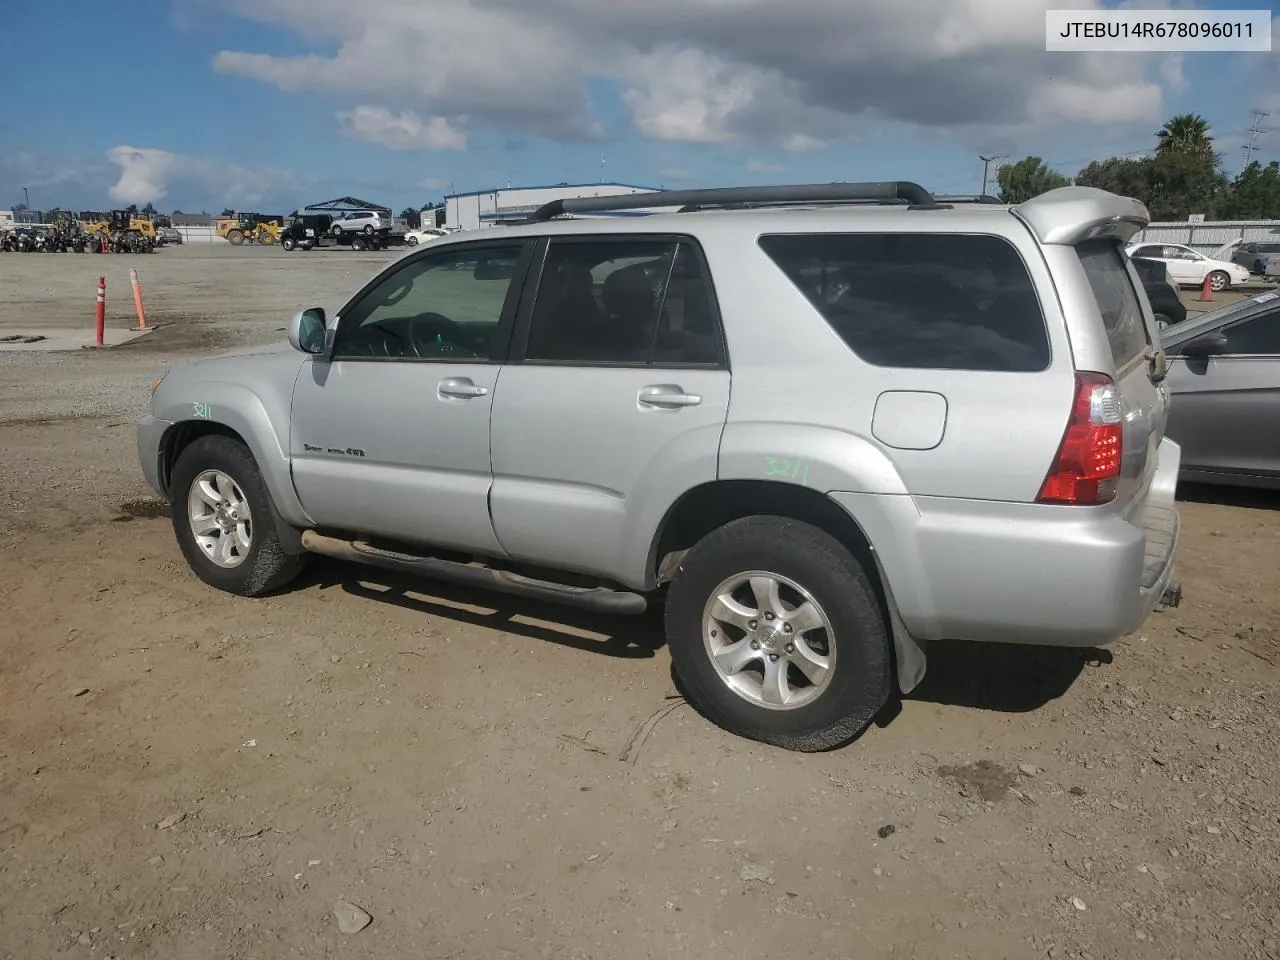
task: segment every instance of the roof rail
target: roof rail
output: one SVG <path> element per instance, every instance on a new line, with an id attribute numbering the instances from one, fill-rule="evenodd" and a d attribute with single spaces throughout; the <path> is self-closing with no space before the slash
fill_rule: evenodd
<path id="1" fill-rule="evenodd" d="M 969 203 L 1003 205 L 1006 203 L 998 197 L 992 195 L 982 194 L 977 195 L 953 195 L 939 196 L 935 199 L 940 203 Z"/>
<path id="2" fill-rule="evenodd" d="M 921 185 L 907 181 L 882 181 L 878 182 L 776 185 L 663 191 L 595 197 L 557 199 L 544 204 L 529 216 L 529 222 L 545 221 L 564 214 L 670 207 L 688 211 L 714 207 L 780 204 L 865 202 L 902 203 L 925 207 L 937 206 L 934 197 Z"/>

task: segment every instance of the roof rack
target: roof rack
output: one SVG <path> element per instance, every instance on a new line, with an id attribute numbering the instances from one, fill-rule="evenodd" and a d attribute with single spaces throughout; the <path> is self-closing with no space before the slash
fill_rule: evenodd
<path id="1" fill-rule="evenodd" d="M 676 207 L 682 212 L 713 208 L 815 203 L 905 203 L 915 209 L 936 209 L 940 205 L 924 187 L 910 181 L 883 181 L 879 182 L 777 185 L 664 191 L 596 197 L 558 199 L 545 204 L 529 215 L 528 222 L 545 221 L 564 214 L 599 212 L 665 207 Z"/>
<path id="2" fill-rule="evenodd" d="M 940 203 L 971 203 L 984 204 L 1005 205 L 1005 201 L 996 196 L 984 194 L 977 195 L 953 195 L 939 196 L 935 199 Z"/>

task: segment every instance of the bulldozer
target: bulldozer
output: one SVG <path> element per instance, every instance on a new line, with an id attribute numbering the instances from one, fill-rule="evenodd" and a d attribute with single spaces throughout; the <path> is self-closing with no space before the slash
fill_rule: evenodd
<path id="1" fill-rule="evenodd" d="M 94 242 L 93 250 L 105 248 L 113 252 L 125 252 L 140 253 L 151 252 L 155 249 L 157 235 L 154 223 L 149 219 L 138 215 L 128 210 L 114 210 L 107 213 L 93 212 L 81 212 L 80 221 L 84 235 Z"/>
<path id="2" fill-rule="evenodd" d="M 241 245 L 246 242 L 273 245 L 279 241 L 280 225 L 275 219 L 256 213 L 238 213 L 234 217 L 219 219 L 215 224 L 216 235 L 227 240 L 233 245 Z"/>

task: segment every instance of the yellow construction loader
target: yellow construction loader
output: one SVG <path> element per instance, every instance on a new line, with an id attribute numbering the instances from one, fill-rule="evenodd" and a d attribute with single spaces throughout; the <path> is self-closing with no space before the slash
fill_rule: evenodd
<path id="1" fill-rule="evenodd" d="M 273 245 L 279 241 L 280 225 L 275 220 L 256 213 L 238 213 L 235 217 L 220 219 L 215 224 L 216 235 L 227 240 L 234 245 L 241 245 L 246 242 Z"/>

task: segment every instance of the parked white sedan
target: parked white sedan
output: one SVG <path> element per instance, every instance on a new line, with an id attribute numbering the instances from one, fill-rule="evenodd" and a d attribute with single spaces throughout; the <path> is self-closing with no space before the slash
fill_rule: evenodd
<path id="1" fill-rule="evenodd" d="M 1208 278 L 1213 291 L 1218 292 L 1227 289 L 1234 284 L 1247 282 L 1251 277 L 1248 269 L 1231 261 L 1212 259 L 1185 245 L 1164 243 L 1160 244 L 1138 244 L 1128 247 L 1126 251 L 1129 256 L 1157 260 L 1165 263 L 1169 279 L 1178 285 L 1199 286 Z"/>
<path id="2" fill-rule="evenodd" d="M 406 232 L 405 239 L 406 244 L 410 246 L 415 246 L 420 243 L 433 239 L 437 237 L 446 235 L 446 231 L 438 228 L 428 227 L 413 229 Z"/>

